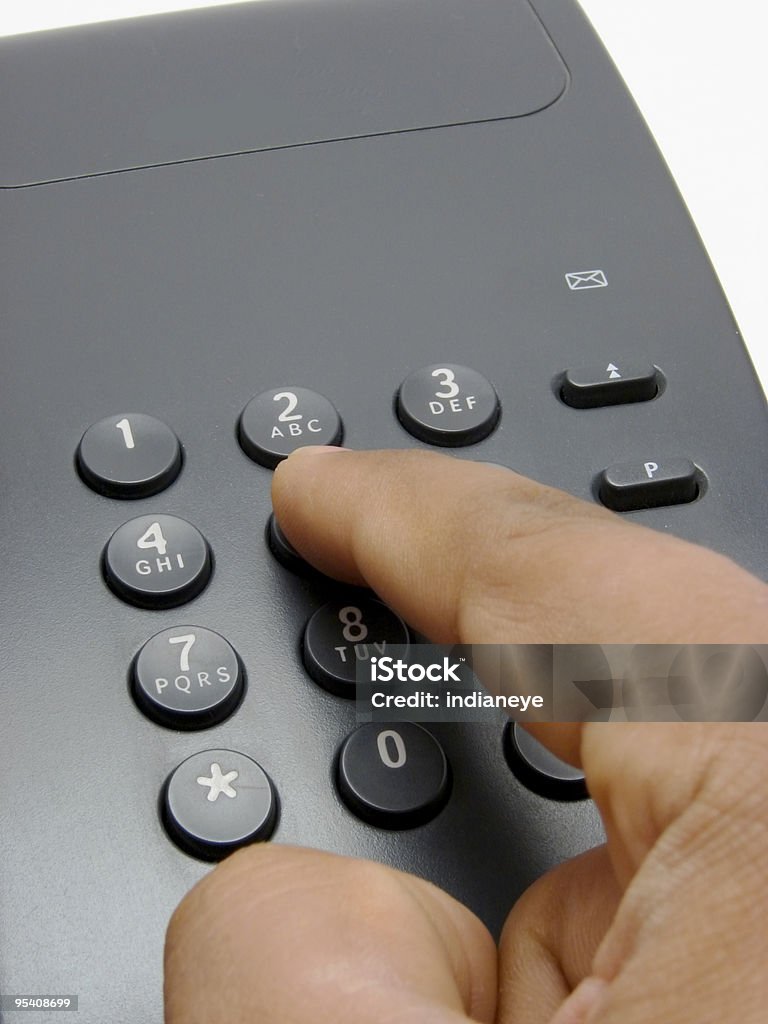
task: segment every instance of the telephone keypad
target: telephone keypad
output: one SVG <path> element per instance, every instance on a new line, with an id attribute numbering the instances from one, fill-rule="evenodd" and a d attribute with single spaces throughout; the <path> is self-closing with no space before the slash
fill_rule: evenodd
<path id="1" fill-rule="evenodd" d="M 363 724 L 346 737 L 335 757 L 335 784 L 341 800 L 359 819 L 382 829 L 406 829 L 427 823 L 442 810 L 451 793 L 451 768 L 439 742 L 428 730 L 414 722 Z M 162 818 L 170 838 L 189 855 L 216 861 L 243 844 L 270 838 L 277 818 L 277 795 L 271 780 L 253 758 L 235 751 L 215 750 L 192 755 L 171 774 L 161 791 Z M 204 729 L 222 722 L 236 711 L 245 693 L 245 671 L 234 648 L 223 636 L 204 626 L 179 625 L 154 634 L 139 651 L 130 667 L 130 691 L 140 711 L 156 724 L 178 730 Z M 103 572 L 109 587 L 125 601 L 149 609 L 168 609 L 192 599 L 206 586 L 212 571 L 212 553 L 202 533 L 185 520 L 164 513 L 132 519 L 115 530 L 103 553 Z M 336 697 L 355 699 L 358 666 L 409 644 L 408 626 L 390 609 L 364 590 L 354 589 L 321 606 L 306 623 L 301 642 L 303 665 L 311 679 Z M 502 408 L 493 385 L 473 369 L 448 363 L 430 365 L 407 376 L 398 390 L 395 409 L 402 425 L 414 436 L 430 444 L 452 447 L 476 443 L 496 428 Z M 79 473 L 94 490 L 115 497 L 140 497 L 171 481 L 181 466 L 181 447 L 171 429 L 152 417 L 134 414 L 104 419 L 87 430 L 76 453 Z M 304 388 L 276 388 L 256 396 L 243 410 L 238 426 L 240 446 L 257 463 L 272 468 L 301 444 L 340 444 L 344 428 L 336 410 L 324 396 Z M 616 512 L 695 500 L 700 471 L 687 459 L 653 459 L 608 467 L 596 481 L 595 496 Z M 503 753 L 519 782 L 540 795 L 561 801 L 586 797 L 583 774 L 554 757 L 517 723 L 510 723 L 503 729 Z M 568 371 L 560 377 L 559 398 L 576 409 L 649 400 L 657 395 L 662 378 L 655 367 L 619 368 L 611 363 L 604 372 Z M 270 514 L 265 529 L 266 545 L 283 567 L 303 575 L 314 573 Z M 125 466 L 136 466 L 138 448 L 145 463 L 132 479 Z M 106 455 L 117 451 L 110 474 Z M 154 457 L 154 477 L 147 460 Z"/>

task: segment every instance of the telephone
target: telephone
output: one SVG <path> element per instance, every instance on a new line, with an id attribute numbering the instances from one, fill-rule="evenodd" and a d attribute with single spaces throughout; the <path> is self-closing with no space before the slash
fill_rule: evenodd
<path id="1" fill-rule="evenodd" d="M 552 865 L 600 841 L 601 826 L 580 774 L 554 760 L 502 716 L 486 723 L 358 724 L 345 661 L 361 643 L 401 643 L 409 627 L 371 595 L 352 592 L 307 570 L 270 515 L 271 469 L 297 445 L 345 443 L 354 448 L 442 447 L 463 458 L 500 463 L 646 524 L 719 550 L 760 576 L 767 571 L 768 423 L 764 398 L 725 300 L 683 203 L 632 100 L 580 9 L 570 0 L 272 0 L 12 38 L 0 43 L 0 211 L 3 221 L 1 426 L 3 755 L 0 992 L 76 997 L 80 1024 L 161 1021 L 162 939 L 172 909 L 215 859 L 246 841 L 302 844 L 383 861 L 427 877 L 468 904 L 495 932 L 521 890 Z M 36 1020 L 60 1019 L 39 1003 Z"/>

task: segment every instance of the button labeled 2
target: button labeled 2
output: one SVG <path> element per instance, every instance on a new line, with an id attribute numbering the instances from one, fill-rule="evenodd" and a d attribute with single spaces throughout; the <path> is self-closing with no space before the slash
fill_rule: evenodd
<path id="1" fill-rule="evenodd" d="M 343 429 L 340 416 L 330 401 L 321 394 L 303 387 L 285 387 L 263 392 L 252 399 L 242 412 L 238 427 L 238 436 L 242 449 L 251 459 L 268 468 L 274 468 L 297 448 L 308 445 L 337 445 L 341 443 Z"/>

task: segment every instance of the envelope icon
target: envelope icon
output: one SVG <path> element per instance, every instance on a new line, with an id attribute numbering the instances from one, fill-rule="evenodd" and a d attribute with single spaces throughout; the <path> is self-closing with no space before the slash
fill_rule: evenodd
<path id="1" fill-rule="evenodd" d="M 565 276 L 568 286 L 572 290 L 578 290 L 607 287 L 608 284 L 605 272 L 601 270 L 592 270 L 590 271 L 566 273 Z"/>

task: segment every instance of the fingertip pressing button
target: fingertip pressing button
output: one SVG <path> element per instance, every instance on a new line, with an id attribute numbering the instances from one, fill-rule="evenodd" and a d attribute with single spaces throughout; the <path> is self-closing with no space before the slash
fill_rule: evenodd
<path id="1" fill-rule="evenodd" d="M 270 778 L 261 766 L 251 758 L 237 751 L 214 749 L 194 754 L 181 763 L 166 780 L 161 792 L 161 816 L 168 835 L 183 851 L 206 861 L 218 861 L 243 845 L 268 839 L 273 832 L 277 818 L 277 794 Z"/>
<path id="2" fill-rule="evenodd" d="M 286 568 L 294 573 L 307 574 L 317 571 L 303 558 L 286 537 L 275 517 L 273 512 L 268 519 L 265 532 L 267 546 L 277 560 Z"/>
<path id="3" fill-rule="evenodd" d="M 558 800 L 578 800 L 588 797 L 584 773 L 579 769 L 558 758 L 518 723 L 508 722 L 504 729 L 503 746 L 505 757 L 515 776 L 528 788 L 539 795 Z"/>

